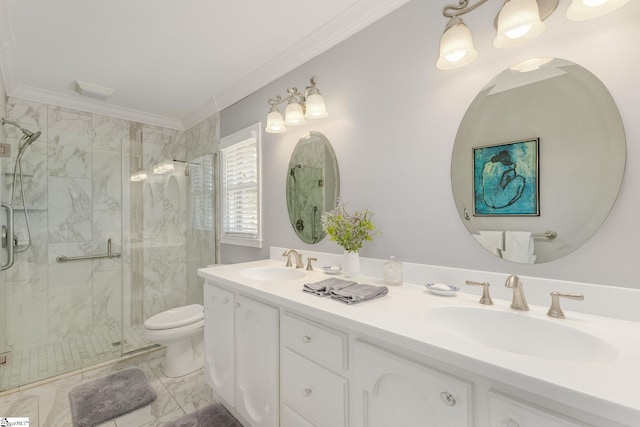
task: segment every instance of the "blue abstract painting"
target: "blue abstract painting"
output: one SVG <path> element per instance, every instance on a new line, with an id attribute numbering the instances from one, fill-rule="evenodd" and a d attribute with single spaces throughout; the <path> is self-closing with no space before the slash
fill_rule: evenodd
<path id="1" fill-rule="evenodd" d="M 539 138 L 516 142 L 473 148 L 473 158 L 474 176 L 473 180 L 474 216 L 540 216 L 539 197 Z"/>

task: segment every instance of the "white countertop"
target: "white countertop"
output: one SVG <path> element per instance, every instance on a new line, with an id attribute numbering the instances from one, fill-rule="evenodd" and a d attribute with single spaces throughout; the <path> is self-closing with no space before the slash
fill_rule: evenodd
<path id="1" fill-rule="evenodd" d="M 625 424 L 640 426 L 640 323 L 609 318 L 565 310 L 566 319 L 554 319 L 546 316 L 547 307 L 530 305 L 530 311 L 516 314 L 537 317 L 540 321 L 561 322 L 565 326 L 583 331 L 612 345 L 618 353 L 617 357 L 608 362 L 581 362 L 544 359 L 503 351 L 468 340 L 463 340 L 430 328 L 426 318 L 429 309 L 448 306 L 464 306 L 488 310 L 514 311 L 509 308 L 510 301 L 495 299 L 493 307 L 478 304 L 478 296 L 459 292 L 453 297 L 434 296 L 422 285 L 406 283 L 397 287 L 389 287 L 389 293 L 384 297 L 352 305 L 347 305 L 326 297 L 319 297 L 302 292 L 303 284 L 315 282 L 330 277 L 319 270 L 308 272 L 300 279 L 277 282 L 247 279 L 240 274 L 242 269 L 265 266 L 284 267 L 282 260 L 263 260 L 246 263 L 216 266 L 198 270 L 198 275 L 206 279 L 279 306 L 315 317 L 426 356 L 547 398 Z M 382 279 L 359 275 L 355 280 L 359 283 L 380 285 Z M 536 330 L 524 330 L 523 334 L 535 334 Z"/>

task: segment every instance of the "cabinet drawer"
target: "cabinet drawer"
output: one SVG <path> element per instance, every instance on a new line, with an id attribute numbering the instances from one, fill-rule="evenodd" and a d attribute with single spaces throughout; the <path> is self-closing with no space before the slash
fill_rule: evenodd
<path id="1" fill-rule="evenodd" d="M 346 380 L 296 353 L 288 349 L 284 349 L 281 355 L 281 389 L 283 404 L 291 406 L 317 427 L 338 427 L 347 425 L 347 404 L 348 386 Z"/>
<path id="2" fill-rule="evenodd" d="M 283 316 L 281 337 L 283 345 L 329 368 L 341 370 L 346 370 L 347 366 L 347 356 L 346 352 L 347 342 L 347 335 L 289 314 Z"/>
<path id="3" fill-rule="evenodd" d="M 491 425 L 497 427 L 585 427 L 587 425 L 563 416 L 561 414 L 553 413 L 533 405 L 520 401 L 509 398 L 499 393 L 491 392 L 489 394 L 491 410 Z"/>
<path id="4" fill-rule="evenodd" d="M 316 427 L 309 422 L 305 419 L 299 414 L 290 407 L 286 405 L 284 405 L 281 412 L 281 423 L 280 427 Z"/>

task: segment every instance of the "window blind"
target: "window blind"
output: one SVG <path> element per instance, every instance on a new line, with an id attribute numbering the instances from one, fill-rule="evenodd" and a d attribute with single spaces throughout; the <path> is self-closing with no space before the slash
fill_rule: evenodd
<path id="1" fill-rule="evenodd" d="M 259 193 L 258 170 L 258 147 L 257 138 L 253 137 L 221 149 L 222 171 L 222 190 L 223 218 L 222 225 L 223 237 L 230 237 L 254 239 L 259 239 Z"/>

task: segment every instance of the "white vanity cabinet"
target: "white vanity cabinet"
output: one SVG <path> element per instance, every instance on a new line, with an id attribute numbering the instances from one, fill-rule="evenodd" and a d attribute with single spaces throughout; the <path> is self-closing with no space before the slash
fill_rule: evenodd
<path id="1" fill-rule="evenodd" d="M 471 425 L 471 409 L 472 387 L 470 383 L 461 380 L 377 347 L 356 340 L 353 344 L 353 390 L 355 414 L 354 415 L 355 425 L 365 427 L 412 427 L 416 426 L 427 427 L 462 427 Z"/>
<path id="2" fill-rule="evenodd" d="M 236 272 L 248 267 L 228 265 L 205 270 L 205 315 L 206 381 L 214 388 L 214 398 L 222 403 L 247 427 L 605 427 L 640 427 L 640 411 L 635 411 L 634 394 L 610 394 L 619 400 L 608 400 L 597 395 L 584 395 L 568 386 L 575 383 L 566 374 L 558 384 L 494 363 L 481 354 L 476 358 L 462 347 L 449 349 L 446 339 L 432 334 L 432 329 L 424 323 L 425 304 L 451 304 L 450 300 L 430 298 L 421 287 L 402 286 L 387 297 L 352 306 L 302 293 L 302 283 L 246 280 Z M 502 355 L 497 350 L 489 354 L 527 372 L 531 357 L 517 365 L 519 356 Z M 282 268 L 281 263 L 253 262 L 250 267 Z M 460 297 L 457 305 L 477 304 L 475 296 L 470 303 Z M 319 273 L 308 273 L 311 281 L 323 278 Z M 565 363 L 561 369 L 584 370 Z M 594 365 L 595 372 L 608 372 L 605 367 Z"/>
<path id="3" fill-rule="evenodd" d="M 281 327 L 281 396 L 283 416 L 280 427 L 299 427 L 303 426 L 328 427 L 345 427 L 349 425 L 348 397 L 349 389 L 347 379 L 337 373 L 345 374 L 347 366 L 347 335 L 309 320 L 287 313 L 282 316 Z"/>
<path id="4" fill-rule="evenodd" d="M 235 297 L 233 293 L 219 287 L 211 285 L 204 288 L 205 336 L 204 334 L 205 352 L 205 381 L 229 404 L 234 406 L 235 386 L 234 341 L 234 313 Z"/>
<path id="5" fill-rule="evenodd" d="M 220 398 L 252 427 L 277 427 L 279 422 L 278 410 L 279 348 L 279 313 L 278 309 L 242 295 L 237 294 L 208 282 L 204 289 L 205 307 L 205 350 L 206 362 L 205 367 L 206 381 Z"/>

